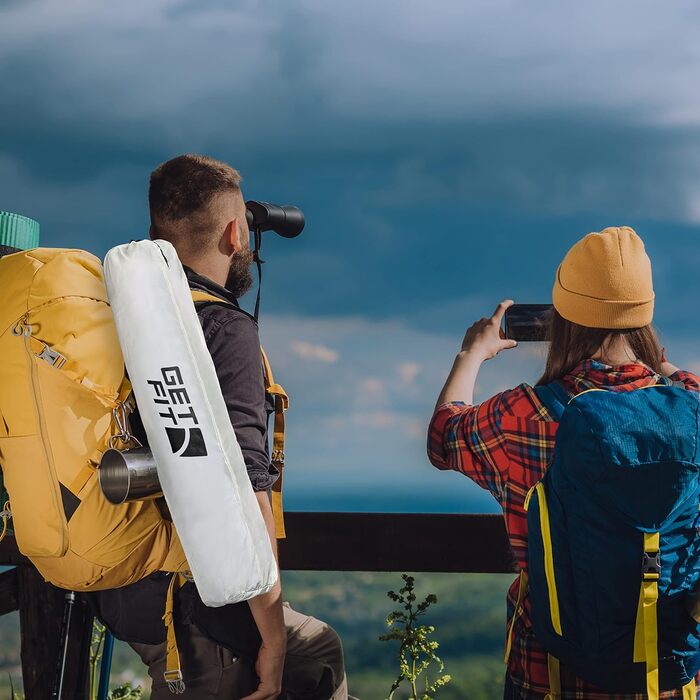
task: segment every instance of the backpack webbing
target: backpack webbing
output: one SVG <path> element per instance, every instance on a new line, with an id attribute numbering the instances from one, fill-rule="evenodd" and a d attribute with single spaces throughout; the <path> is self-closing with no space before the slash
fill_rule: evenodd
<path id="1" fill-rule="evenodd" d="M 286 431 L 285 414 L 289 404 L 289 398 L 283 387 L 275 382 L 271 367 L 264 349 L 261 346 L 261 352 L 264 372 L 265 390 L 274 400 L 274 423 L 271 461 L 273 465 L 279 472 L 279 476 L 272 488 L 272 508 L 275 525 L 275 532 L 277 539 L 284 539 L 286 535 L 283 510 L 282 490 L 283 474 L 285 462 L 285 435 Z M 192 298 L 195 303 L 208 302 L 215 302 L 230 305 L 230 302 L 215 295 L 199 290 L 191 289 Z"/>

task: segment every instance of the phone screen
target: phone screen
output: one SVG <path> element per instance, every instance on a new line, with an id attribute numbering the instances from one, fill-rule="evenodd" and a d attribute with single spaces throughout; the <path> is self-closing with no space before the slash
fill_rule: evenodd
<path id="1" fill-rule="evenodd" d="M 552 304 L 515 304 L 506 310 L 504 320 L 506 338 L 518 341 L 543 341 L 547 340 L 547 334 L 551 318 Z"/>

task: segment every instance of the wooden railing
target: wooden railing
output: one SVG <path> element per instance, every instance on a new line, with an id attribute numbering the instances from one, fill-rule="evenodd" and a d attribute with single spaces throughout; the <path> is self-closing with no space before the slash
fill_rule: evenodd
<path id="1" fill-rule="evenodd" d="M 514 571 L 514 565 L 502 517 L 494 515 L 399 514 L 369 513 L 297 513 L 287 513 L 288 539 L 282 542 L 280 549 L 281 567 L 287 570 L 347 571 L 390 571 L 488 573 L 506 573 Z"/>
<path id="2" fill-rule="evenodd" d="M 494 515 L 394 514 L 364 513 L 313 513 L 291 512 L 286 514 L 288 537 L 280 544 L 280 563 L 284 570 L 445 572 L 462 573 L 509 573 L 515 570 L 502 518 Z M 26 700 L 48 700 L 51 696 L 59 652 L 60 632 L 66 592 L 44 582 L 39 574 L 19 552 L 13 539 L 8 537 L 0 546 L 0 564 L 17 566 L 0 575 L 0 615 L 20 610 L 22 672 Z M 93 617 L 87 602 L 78 595 L 74 606 L 69 638 L 69 652 L 62 700 L 86 700 L 88 687 L 87 662 Z"/>

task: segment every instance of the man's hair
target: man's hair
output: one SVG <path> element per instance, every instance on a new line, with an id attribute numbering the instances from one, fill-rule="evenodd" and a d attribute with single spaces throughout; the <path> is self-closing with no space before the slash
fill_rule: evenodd
<path id="1" fill-rule="evenodd" d="M 220 222 L 214 199 L 220 194 L 240 192 L 241 175 L 235 169 L 223 162 L 206 156 L 186 154 L 174 158 L 160 165 L 150 174 L 149 203 L 151 222 L 156 236 L 191 250 L 215 242 L 206 240 L 207 235 L 214 233 Z"/>

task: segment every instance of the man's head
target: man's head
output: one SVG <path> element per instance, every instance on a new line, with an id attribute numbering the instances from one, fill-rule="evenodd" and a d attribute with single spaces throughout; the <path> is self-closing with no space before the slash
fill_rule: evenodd
<path id="1" fill-rule="evenodd" d="M 225 284 L 237 296 L 244 294 L 253 282 L 250 270 L 252 260 L 244 199 L 240 187 L 241 175 L 226 163 L 208 157 L 188 154 L 171 159 L 154 170 L 150 177 L 149 202 L 151 221 L 150 238 L 164 239 L 172 243 L 183 263 L 221 284 Z"/>

